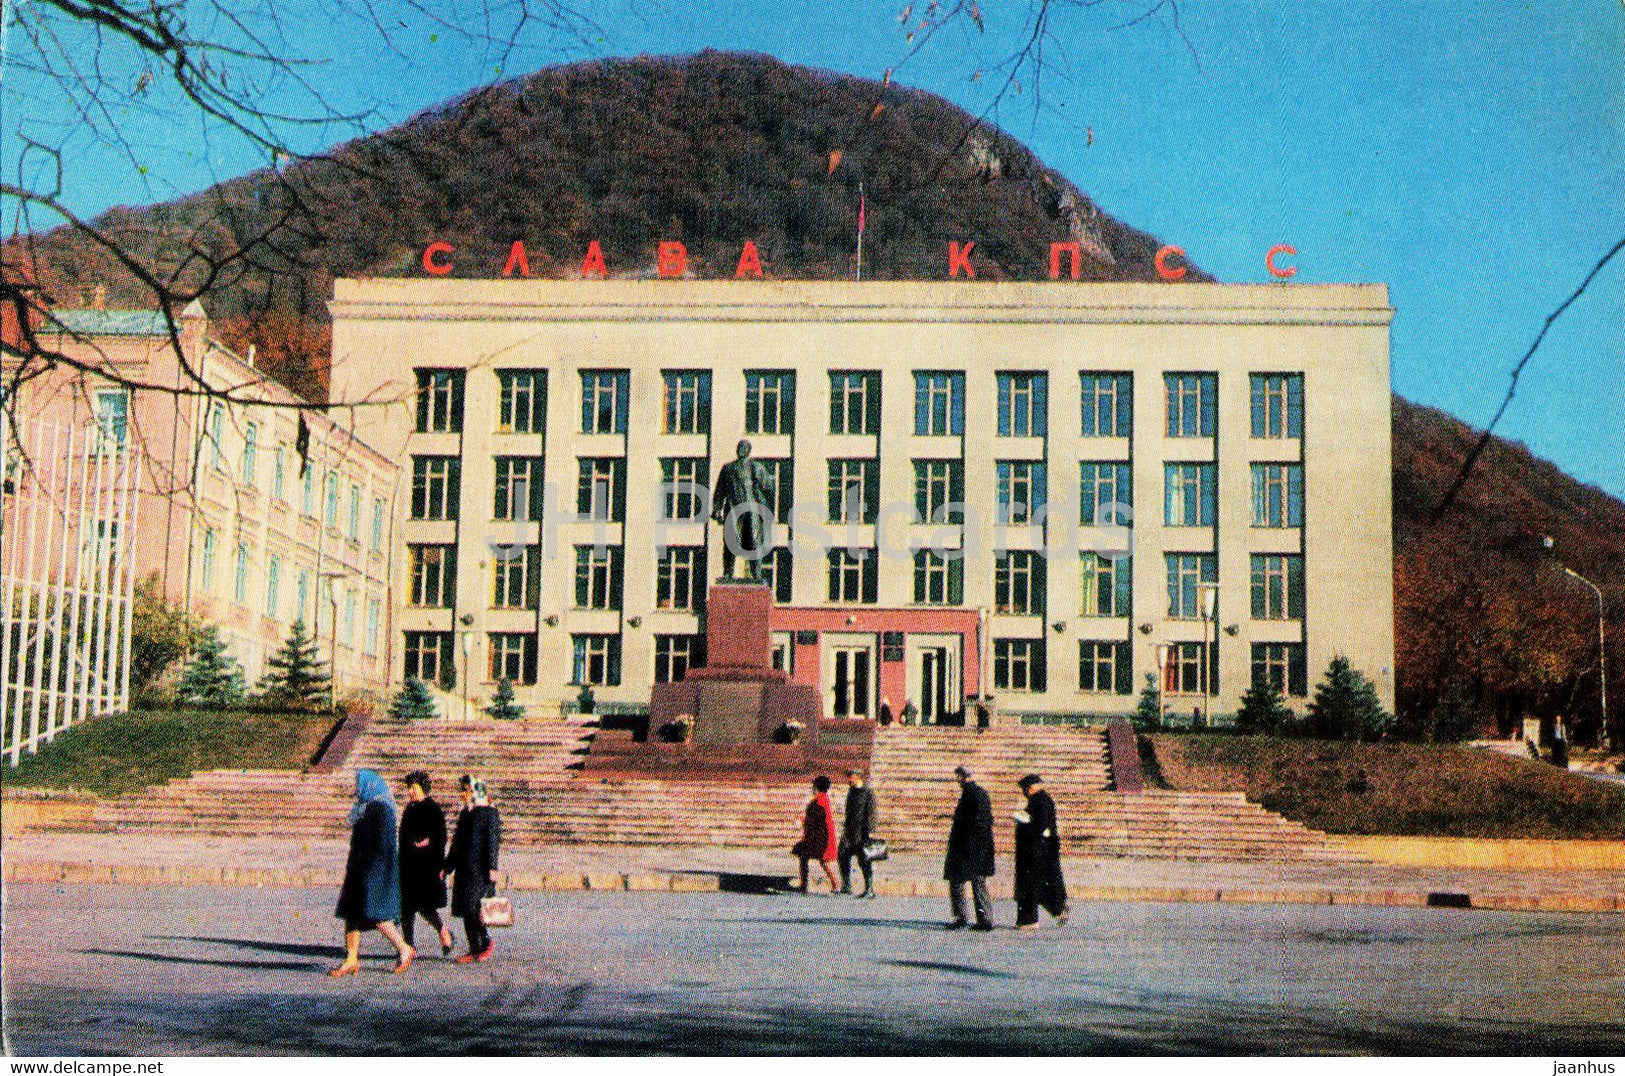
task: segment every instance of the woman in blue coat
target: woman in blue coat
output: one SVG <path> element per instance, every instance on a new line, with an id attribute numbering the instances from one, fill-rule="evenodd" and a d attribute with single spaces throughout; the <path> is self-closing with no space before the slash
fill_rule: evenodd
<path id="1" fill-rule="evenodd" d="M 342 964 L 327 974 L 335 978 L 356 973 L 359 969 L 359 949 L 361 932 L 376 928 L 396 950 L 399 959 L 393 971 L 400 974 L 410 966 L 416 953 L 402 938 L 396 925 L 401 903 L 397 848 L 396 808 L 386 780 L 372 770 L 358 770 L 356 776 L 356 802 L 349 815 L 352 831 L 346 867 L 335 915 L 344 920 L 346 956 Z"/>

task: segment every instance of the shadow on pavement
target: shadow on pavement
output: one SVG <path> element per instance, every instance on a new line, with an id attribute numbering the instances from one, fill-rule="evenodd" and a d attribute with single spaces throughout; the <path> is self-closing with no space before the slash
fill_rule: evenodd
<path id="1" fill-rule="evenodd" d="M 93 948 L 77 950 L 87 955 L 121 957 L 158 963 L 261 970 L 317 971 L 322 969 L 323 965 L 307 961 L 274 961 L 214 959 L 135 951 Z"/>
<path id="2" fill-rule="evenodd" d="M 343 948 L 338 945 L 263 941 L 259 940 L 222 937 L 153 935 L 152 940 L 177 941 L 223 945 L 259 951 L 279 953 L 284 955 L 341 958 L 344 954 Z"/>
<path id="3" fill-rule="evenodd" d="M 943 924 L 939 921 L 852 917 L 808 917 L 786 918 L 744 918 L 730 921 L 739 923 L 833 927 L 871 927 L 904 929 L 914 931 L 942 932 Z"/>
<path id="4" fill-rule="evenodd" d="M 1014 979 L 1020 977 L 1013 973 L 987 969 L 966 965 L 942 962 L 902 959 L 885 959 L 877 962 L 884 965 L 907 968 L 933 970 L 998 979 Z"/>

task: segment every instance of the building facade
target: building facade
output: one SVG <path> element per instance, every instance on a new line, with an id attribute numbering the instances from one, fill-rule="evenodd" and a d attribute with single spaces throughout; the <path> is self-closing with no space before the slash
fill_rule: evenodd
<path id="1" fill-rule="evenodd" d="M 651 686 L 702 662 L 705 585 L 723 571 L 722 525 L 709 517 L 708 491 L 743 437 L 775 481 L 774 550 L 761 566 L 775 593 L 775 661 L 822 692 L 829 717 L 874 717 L 883 698 L 896 713 L 911 701 L 926 720 L 954 720 L 979 696 L 1002 712 L 1040 720 L 1126 713 L 1159 677 L 1170 714 L 1231 714 L 1254 677 L 1271 677 L 1298 709 L 1333 655 L 1345 654 L 1393 706 L 1393 655 L 1388 302 L 1385 286 L 452 280 L 336 281 L 332 383 L 334 400 L 375 402 L 358 413 L 356 435 L 402 465 L 395 504 L 397 623 L 391 677 L 414 675 L 479 700 L 510 678 L 522 703 L 547 710 L 590 686 L 600 702 L 643 704 Z"/>
<path id="2" fill-rule="evenodd" d="M 217 626 L 252 687 L 298 619 L 317 637 L 319 659 L 332 662 L 339 698 L 351 689 L 385 687 L 394 600 L 388 589 L 398 465 L 351 435 L 347 412 L 325 413 L 256 371 L 250 361 L 211 339 L 202 309 L 194 303 L 178 321 L 181 354 L 177 356 L 166 321 L 157 312 L 92 308 L 55 310 L 56 329 L 41 342 L 115 376 L 55 369 L 26 382 L 17 407 L 24 420 L 65 424 L 91 431 L 91 451 L 120 453 L 139 445 L 138 504 L 129 517 L 136 532 L 131 564 L 138 580 L 156 573 L 166 600 Z M 199 380 L 221 397 L 208 398 L 196 388 Z"/>

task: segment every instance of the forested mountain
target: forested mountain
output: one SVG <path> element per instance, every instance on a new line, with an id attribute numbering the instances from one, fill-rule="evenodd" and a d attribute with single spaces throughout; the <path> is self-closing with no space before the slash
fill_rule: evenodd
<path id="1" fill-rule="evenodd" d="M 600 242 L 612 276 L 651 275 L 660 240 L 682 240 L 694 276 L 731 277 L 744 239 L 755 240 L 768 278 L 850 278 L 862 183 L 867 208 L 863 275 L 868 279 L 941 279 L 948 242 L 974 240 L 981 279 L 1044 280 L 1052 241 L 1079 242 L 1084 280 L 1152 280 L 1158 240 L 1114 219 L 1022 145 L 933 94 L 789 65 L 758 55 L 706 52 L 691 57 L 608 60 L 557 67 L 493 85 L 316 158 L 253 173 L 173 203 L 109 211 L 95 224 L 158 272 L 196 280 L 210 262 L 223 267 L 204 303 L 229 343 L 258 345 L 262 367 L 315 399 L 325 391 L 326 303 L 336 276 L 419 275 L 424 243 L 440 239 L 456 245 L 458 275 L 495 276 L 515 239 L 525 240 L 533 276 L 572 276 L 592 239 Z M 1436 700 L 1452 685 L 1487 722 L 1507 724 L 1525 710 L 1597 719 L 1595 605 L 1591 592 L 1560 573 L 1557 557 L 1608 591 L 1617 714 L 1625 705 L 1625 505 L 1504 441 L 1491 445 L 1457 504 L 1436 526 L 1428 520 L 1475 436 L 1460 421 L 1396 397 L 1393 405 L 1399 706 L 1413 734 L 1425 734 Z M 110 305 L 151 305 L 152 297 L 98 245 L 67 228 L 18 241 L 32 245 L 33 268 L 58 305 L 81 305 L 101 285 Z"/>

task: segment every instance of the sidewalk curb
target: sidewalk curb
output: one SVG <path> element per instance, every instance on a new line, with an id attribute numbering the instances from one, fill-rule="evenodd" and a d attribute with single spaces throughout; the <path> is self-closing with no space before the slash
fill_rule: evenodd
<path id="1" fill-rule="evenodd" d="M 104 884 L 138 886 L 230 886 L 260 888 L 338 888 L 343 876 L 339 870 L 318 869 L 127 865 L 42 861 L 4 862 L 3 880 L 12 884 Z M 1068 897 L 1075 902 L 1310 904 L 1339 906 L 1427 907 L 1428 893 L 1393 889 L 1364 891 L 1184 888 L 1132 886 L 1071 886 Z M 717 872 L 512 872 L 502 875 L 502 887 L 515 892 L 718 892 L 721 884 Z M 1625 913 L 1625 898 L 1605 896 L 1467 893 L 1472 910 L 1585 913 Z M 876 879 L 875 888 L 878 896 L 946 898 L 948 886 L 938 879 Z M 1008 894 L 994 894 L 997 899 L 1007 899 Z"/>

